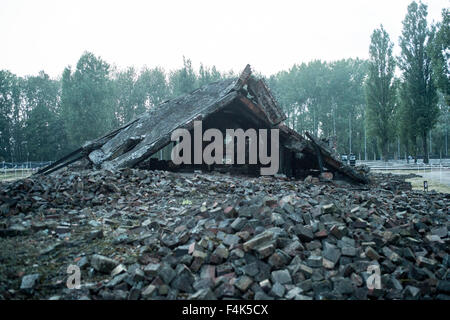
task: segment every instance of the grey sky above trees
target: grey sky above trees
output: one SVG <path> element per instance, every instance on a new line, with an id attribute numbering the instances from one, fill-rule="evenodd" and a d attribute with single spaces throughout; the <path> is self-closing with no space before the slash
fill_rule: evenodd
<path id="1" fill-rule="evenodd" d="M 336 135 L 338 153 L 356 153 L 359 159 L 376 159 L 381 153 L 385 159 L 424 154 L 424 162 L 428 154 L 448 156 L 448 143 L 449 113 L 448 104 L 450 84 L 448 74 L 448 51 L 449 41 L 448 8 L 437 20 L 442 21 L 435 27 L 429 13 L 425 19 L 426 6 L 421 4 L 416 13 L 417 2 L 407 4 L 408 15 L 402 17 L 403 26 L 401 38 L 390 32 L 382 21 L 371 32 L 372 43 L 365 48 L 368 58 L 353 57 L 351 52 L 356 46 L 347 48 L 346 32 L 341 44 L 317 36 L 323 29 L 298 30 L 298 39 L 286 42 L 299 44 L 304 34 L 312 35 L 316 41 L 329 48 L 310 61 L 294 63 L 265 78 L 288 117 L 285 123 L 300 132 L 308 131 L 323 137 Z M 78 147 L 85 141 L 101 135 L 127 122 L 143 112 L 157 106 L 164 100 L 187 93 L 204 84 L 236 75 L 242 67 L 235 65 L 235 72 L 224 72 L 223 64 L 235 59 L 260 58 L 278 47 L 279 38 L 269 38 L 274 31 L 244 32 L 250 16 L 240 27 L 240 37 L 232 38 L 234 25 L 228 37 L 224 36 L 212 59 L 220 56 L 222 60 L 215 65 L 183 55 L 180 59 L 182 66 L 170 67 L 171 51 L 167 47 L 167 59 L 158 66 L 148 65 L 144 68 L 134 61 L 116 65 L 103 54 L 87 50 L 82 53 L 75 63 L 66 62 L 62 76 L 53 77 L 51 71 L 55 64 L 41 72 L 24 76 L 10 68 L 0 69 L 0 161 L 53 160 Z M 209 38 L 212 29 L 205 25 L 201 34 L 195 33 L 189 39 L 194 42 L 197 36 L 214 41 L 218 35 Z M 97 43 L 108 43 L 114 30 L 97 37 Z M 38 61 L 40 54 L 23 60 L 23 68 Z M 333 52 L 338 57 L 341 52 L 347 52 L 345 57 L 327 60 L 322 56 Z M 280 61 L 275 54 L 264 61 L 266 66 Z M 108 27 L 98 19 L 99 26 L 91 30 L 93 34 Z M 6 45 L 0 55 L 18 49 L 13 45 Z M 58 52 L 71 35 L 59 38 Z M 346 15 L 341 13 L 349 2 L 345 3 L 335 14 L 345 19 Z M 254 69 L 264 74 L 261 64 L 251 62 Z M 329 29 L 330 35 L 348 22 L 343 23 Z M 151 36 L 138 43 L 155 44 Z M 163 28 L 159 33 L 165 33 L 170 40 L 172 32 Z M 96 9 L 85 6 L 87 17 Z M 101 17 L 108 16 L 110 7 L 106 7 Z M 183 27 L 183 19 L 172 24 Z M 258 38 L 262 33 L 267 38 L 265 42 Z M 232 48 L 234 56 L 224 56 Z M 81 31 L 89 21 L 78 25 Z M 320 19 L 328 23 L 332 24 L 333 20 Z M 282 38 L 287 35 L 282 32 L 278 35 Z M 258 24 L 254 24 L 254 29 L 259 31 Z M 46 48 L 43 41 L 38 47 Z M 34 29 L 30 27 L 29 32 L 34 35 Z M 117 33 L 117 43 L 122 35 Z M 26 42 L 30 37 L 20 38 Z M 125 43 L 122 49 L 129 50 Z"/>
<path id="2" fill-rule="evenodd" d="M 194 69 L 198 69 L 200 62 L 206 65 L 215 65 L 219 70 L 239 72 L 247 63 L 251 63 L 255 70 L 267 75 L 290 68 L 293 64 L 319 59 L 328 61 L 350 58 L 367 59 L 371 33 L 382 23 L 395 45 L 401 33 L 402 23 L 410 0 L 373 0 L 263 1 L 221 1 L 199 0 L 183 1 L 167 0 L 163 1 L 53 0 L 1 0 L 0 5 L 0 33 L 2 40 L 2 49 L 0 53 L 0 69 L 6 69 L 20 76 L 35 74 L 44 69 L 52 78 L 60 76 L 68 64 L 75 66 L 82 53 L 87 50 L 120 67 L 133 66 L 139 69 L 145 65 L 151 68 L 162 65 L 166 70 L 182 68 L 183 55 L 192 59 Z M 428 5 L 429 21 L 440 19 L 442 8 L 449 6 L 449 0 L 429 0 L 424 2 Z M 394 46 L 394 56 L 399 54 L 398 47 Z"/>

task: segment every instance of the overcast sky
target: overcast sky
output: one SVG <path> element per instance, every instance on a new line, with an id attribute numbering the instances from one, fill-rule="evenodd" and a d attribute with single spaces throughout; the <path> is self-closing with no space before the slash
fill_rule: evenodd
<path id="1" fill-rule="evenodd" d="M 314 59 L 333 60 L 353 57 L 367 58 L 371 32 L 382 23 L 396 45 L 410 0 L 299 0 L 295 1 L 273 0 L 269 1 L 229 0 L 182 1 L 168 0 L 161 1 L 61 0 L 0 0 L 0 69 L 7 69 L 19 75 L 35 74 L 43 69 L 53 77 L 59 76 L 67 65 L 74 66 L 84 50 L 90 51 L 120 68 L 134 66 L 139 69 L 145 65 L 149 67 L 161 66 L 168 70 L 180 68 L 183 55 L 191 59 L 195 68 L 201 63 L 210 66 L 215 65 L 223 71 L 232 69 L 238 73 L 249 62 L 256 71 L 268 75 L 289 68 L 295 63 L 307 62 Z M 441 9 L 450 6 L 450 0 L 427 0 L 429 21 L 441 20 Z"/>

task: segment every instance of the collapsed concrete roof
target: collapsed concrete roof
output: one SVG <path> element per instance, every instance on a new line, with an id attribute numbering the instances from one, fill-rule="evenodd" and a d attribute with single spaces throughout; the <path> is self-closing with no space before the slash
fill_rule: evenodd
<path id="1" fill-rule="evenodd" d="M 222 129 L 229 124 L 240 127 L 276 128 L 280 129 L 281 146 L 292 153 L 293 168 L 302 167 L 309 169 L 317 168 L 321 171 L 326 168 L 333 172 L 339 172 L 357 182 L 368 183 L 367 177 L 344 164 L 318 139 L 307 133 L 308 140 L 292 129 L 283 124 L 286 117 L 263 79 L 258 79 L 252 75 L 251 66 L 247 65 L 239 77 L 210 83 L 188 94 L 166 101 L 119 128 L 98 139 L 86 143 L 80 148 L 49 166 L 42 169 L 38 173 L 48 174 L 83 158 L 88 159 L 94 166 L 110 169 L 129 167 L 135 167 L 149 159 L 152 155 L 171 143 L 171 133 L 178 128 L 192 129 L 195 120 L 208 120 L 211 127 Z"/>

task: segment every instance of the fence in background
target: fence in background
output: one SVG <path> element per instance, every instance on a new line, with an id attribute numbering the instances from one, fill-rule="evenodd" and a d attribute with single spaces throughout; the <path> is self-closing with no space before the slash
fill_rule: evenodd
<path id="1" fill-rule="evenodd" d="M 29 176 L 37 171 L 41 168 L 50 165 L 53 161 L 39 162 L 32 161 L 26 162 L 8 162 L 2 161 L 4 162 L 0 162 L 0 180 L 14 180 L 22 178 Z"/>

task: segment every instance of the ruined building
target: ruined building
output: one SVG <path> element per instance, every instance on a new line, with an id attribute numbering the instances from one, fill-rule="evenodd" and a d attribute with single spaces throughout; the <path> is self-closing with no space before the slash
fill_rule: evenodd
<path id="1" fill-rule="evenodd" d="M 368 183 L 366 176 L 352 168 L 343 164 L 327 145 L 309 133 L 304 137 L 283 123 L 286 117 L 264 81 L 253 76 L 248 64 L 239 77 L 210 83 L 190 93 L 167 101 L 143 114 L 132 121 L 100 138 L 86 143 L 80 148 L 37 173 L 48 174 L 77 161 L 83 162 L 89 166 L 111 169 L 128 167 L 171 170 L 175 171 L 212 170 L 231 172 L 235 171 L 247 174 L 257 174 L 260 164 L 236 164 L 232 165 L 225 163 L 208 166 L 204 165 L 175 165 L 170 159 L 170 152 L 174 144 L 170 137 L 174 130 L 181 128 L 193 130 L 194 121 L 201 120 L 203 132 L 209 128 L 217 128 L 225 135 L 225 129 L 279 129 L 279 169 L 278 173 L 293 177 L 303 177 L 309 174 L 318 174 L 324 171 L 362 183 Z"/>

